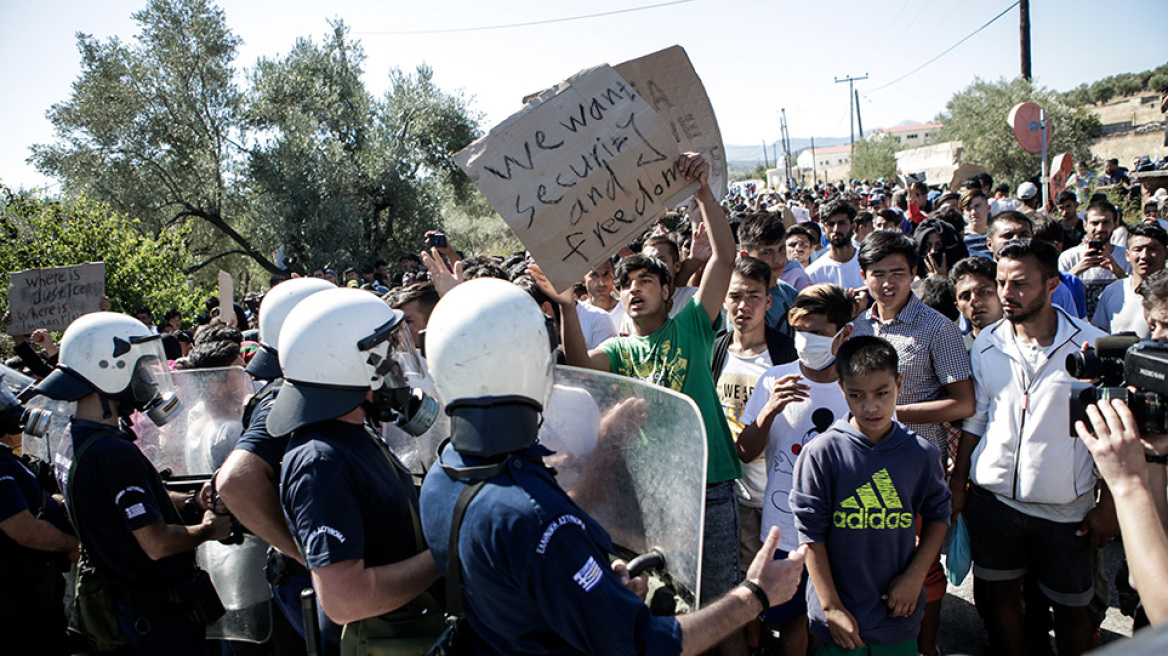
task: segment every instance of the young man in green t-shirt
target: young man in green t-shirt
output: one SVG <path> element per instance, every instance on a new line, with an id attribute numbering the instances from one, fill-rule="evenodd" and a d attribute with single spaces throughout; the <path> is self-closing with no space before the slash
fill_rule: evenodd
<path id="1" fill-rule="evenodd" d="M 740 575 L 737 546 L 740 527 L 733 482 L 741 477 L 741 468 L 730 431 L 721 408 L 710 367 L 714 338 L 720 323 L 720 312 L 729 286 L 735 257 L 735 243 L 729 224 L 708 183 L 709 165 L 700 154 L 686 153 L 679 162 L 679 172 L 687 179 L 701 183 L 695 197 L 713 253 L 705 268 L 697 294 L 673 319 L 669 315 L 673 283 L 666 265 L 654 258 L 638 255 L 623 259 L 617 266 L 615 280 L 625 312 L 632 320 L 636 333 L 606 341 L 599 349 L 587 350 L 575 312 L 563 311 L 562 336 L 567 364 L 634 377 L 684 393 L 694 399 L 702 415 L 708 439 L 707 490 L 701 589 L 701 601 L 714 600 L 736 584 Z M 536 266 L 529 270 L 545 293 L 555 294 L 562 308 L 570 309 L 575 302 L 570 292 L 556 293 Z"/>

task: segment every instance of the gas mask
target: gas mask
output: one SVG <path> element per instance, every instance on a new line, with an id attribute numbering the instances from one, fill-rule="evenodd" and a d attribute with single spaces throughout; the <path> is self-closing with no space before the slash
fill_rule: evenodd
<path id="1" fill-rule="evenodd" d="M 383 423 L 393 422 L 406 433 L 415 436 L 425 433 L 435 421 L 439 412 L 439 403 L 423 391 L 412 387 L 408 381 L 408 374 L 423 375 L 421 362 L 404 321 L 398 319 L 388 323 L 357 344 L 360 350 L 369 352 L 367 363 L 371 365 L 381 385 L 372 390 L 372 400 L 364 401 L 363 406 L 367 415 Z"/>
<path id="2" fill-rule="evenodd" d="M 110 397 L 124 410 L 123 415 L 128 415 L 130 410 L 144 413 L 157 426 L 162 426 L 178 416 L 182 406 L 174 390 L 173 382 L 169 373 L 159 339 L 134 345 L 145 352 L 135 363 L 130 383 L 124 391 Z"/>
<path id="3" fill-rule="evenodd" d="M 48 430 L 52 416 L 50 412 L 33 408 L 25 408 L 3 384 L 3 374 L 0 374 L 0 435 L 9 435 L 26 433 L 35 437 L 43 437 Z"/>

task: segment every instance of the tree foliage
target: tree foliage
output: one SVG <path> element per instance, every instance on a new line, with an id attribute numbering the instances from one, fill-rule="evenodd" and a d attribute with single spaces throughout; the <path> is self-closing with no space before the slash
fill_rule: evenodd
<path id="1" fill-rule="evenodd" d="M 139 222 L 126 219 L 107 204 L 82 197 L 61 201 L 51 201 L 27 192 L 17 193 L 0 185 L 0 233 L 4 242 L 10 246 L 0 250 L 0 271 L 5 272 L 34 268 L 54 267 L 101 261 L 105 263 L 106 291 L 114 311 L 130 312 L 144 304 L 157 312 L 175 306 L 191 317 L 211 290 L 191 286 L 181 270 L 185 259 L 187 228 L 177 227 L 162 230 L 156 235 L 145 234 Z M 7 282 L 0 286 L 0 300 L 7 306 Z"/>
<path id="2" fill-rule="evenodd" d="M 850 177 L 854 179 L 867 180 L 875 180 L 880 178 L 891 179 L 895 178 L 897 167 L 895 154 L 904 147 L 897 140 L 877 133 L 871 133 L 866 139 L 856 142 L 853 146 Z"/>
<path id="3" fill-rule="evenodd" d="M 1081 106 L 1089 103 L 1096 104 L 1104 103 L 1117 96 L 1129 96 L 1146 92 L 1157 93 L 1168 90 L 1168 64 L 1164 64 L 1153 69 L 1135 73 L 1123 73 L 1101 79 L 1089 84 L 1084 83 L 1062 94 L 1062 101 L 1073 107 Z"/>
<path id="4" fill-rule="evenodd" d="M 411 75 L 390 70 L 390 89 L 383 99 L 374 98 L 363 85 L 361 49 L 339 22 L 322 45 L 304 38 L 283 58 L 263 59 L 246 75 L 234 65 L 239 39 L 229 30 L 223 11 L 208 0 L 149 0 L 146 8 L 133 15 L 141 29 L 130 44 L 78 34 L 83 69 L 69 98 L 50 108 L 56 141 L 34 147 L 32 161 L 42 172 L 61 181 L 67 197 L 87 196 L 135 219 L 143 234 L 157 236 L 176 226 L 186 226 L 191 269 L 195 269 L 234 253 L 273 273 L 279 271 L 268 255 L 284 245 L 292 248 L 304 263 L 346 262 L 416 250 L 425 230 L 440 226 L 440 206 L 448 197 L 464 203 L 472 186 L 453 161 L 453 155 L 477 136 L 477 123 L 464 98 L 437 88 L 427 67 Z"/>
<path id="5" fill-rule="evenodd" d="M 1041 155 L 1027 152 L 1018 144 L 1007 122 L 1008 111 L 1017 103 L 1031 101 L 1043 107 L 1053 127 L 1048 157 L 1063 152 L 1070 152 L 1075 161 L 1089 161 L 1092 157 L 1089 149 L 1090 141 L 1101 133 L 1099 118 L 1083 108 L 1071 108 L 1061 100 L 1060 94 L 1020 78 L 990 82 L 977 78 L 970 86 L 954 95 L 936 120 L 944 124 L 938 137 L 940 141 L 962 140 L 967 159 L 986 166 L 996 182 L 1007 182 L 1012 186 L 1039 174 L 1041 169 Z"/>
<path id="6" fill-rule="evenodd" d="M 247 113 L 248 127 L 266 136 L 251 152 L 249 171 L 255 202 L 272 213 L 255 224 L 256 231 L 272 230 L 271 238 L 281 238 L 310 265 L 357 261 L 375 253 L 396 257 L 419 248 L 425 230 L 440 227 L 440 203 L 445 192 L 465 201 L 470 182 L 453 161 L 453 155 L 477 136 L 477 127 L 461 97 L 443 92 L 432 83 L 432 70 L 421 66 L 413 76 L 394 70 L 390 72 L 391 88 L 381 101 L 371 97 L 361 81 L 363 54 L 359 45 L 347 40 L 347 27 L 337 22 L 330 38 L 319 46 L 310 39 L 299 39 L 291 53 L 281 60 L 261 60 L 253 74 Z"/>

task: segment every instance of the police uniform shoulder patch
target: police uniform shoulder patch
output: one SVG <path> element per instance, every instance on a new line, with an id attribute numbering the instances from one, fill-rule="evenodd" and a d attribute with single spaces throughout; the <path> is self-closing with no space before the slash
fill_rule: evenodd
<path id="1" fill-rule="evenodd" d="M 604 573 L 591 555 L 581 568 L 573 576 L 573 580 L 577 582 L 585 591 L 591 591 L 600 581 Z"/>

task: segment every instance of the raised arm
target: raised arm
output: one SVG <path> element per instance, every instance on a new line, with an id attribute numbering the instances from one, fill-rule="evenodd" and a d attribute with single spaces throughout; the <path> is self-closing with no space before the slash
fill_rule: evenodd
<path id="1" fill-rule="evenodd" d="M 712 323 L 719 316 L 730 283 L 735 257 L 734 239 L 727 219 L 708 183 L 710 165 L 699 153 L 685 153 L 679 163 L 679 170 L 686 179 L 699 182 L 700 186 L 694 197 L 697 203 L 711 250 L 711 256 L 704 269 L 697 296 Z"/>
<path id="2" fill-rule="evenodd" d="M 540 290 L 559 305 L 561 318 L 560 335 L 564 349 L 566 365 L 588 368 L 607 372 L 611 371 L 609 357 L 600 350 L 588 350 L 576 310 L 576 302 L 571 287 L 563 291 L 556 290 L 538 265 L 533 264 L 526 270 Z"/>

